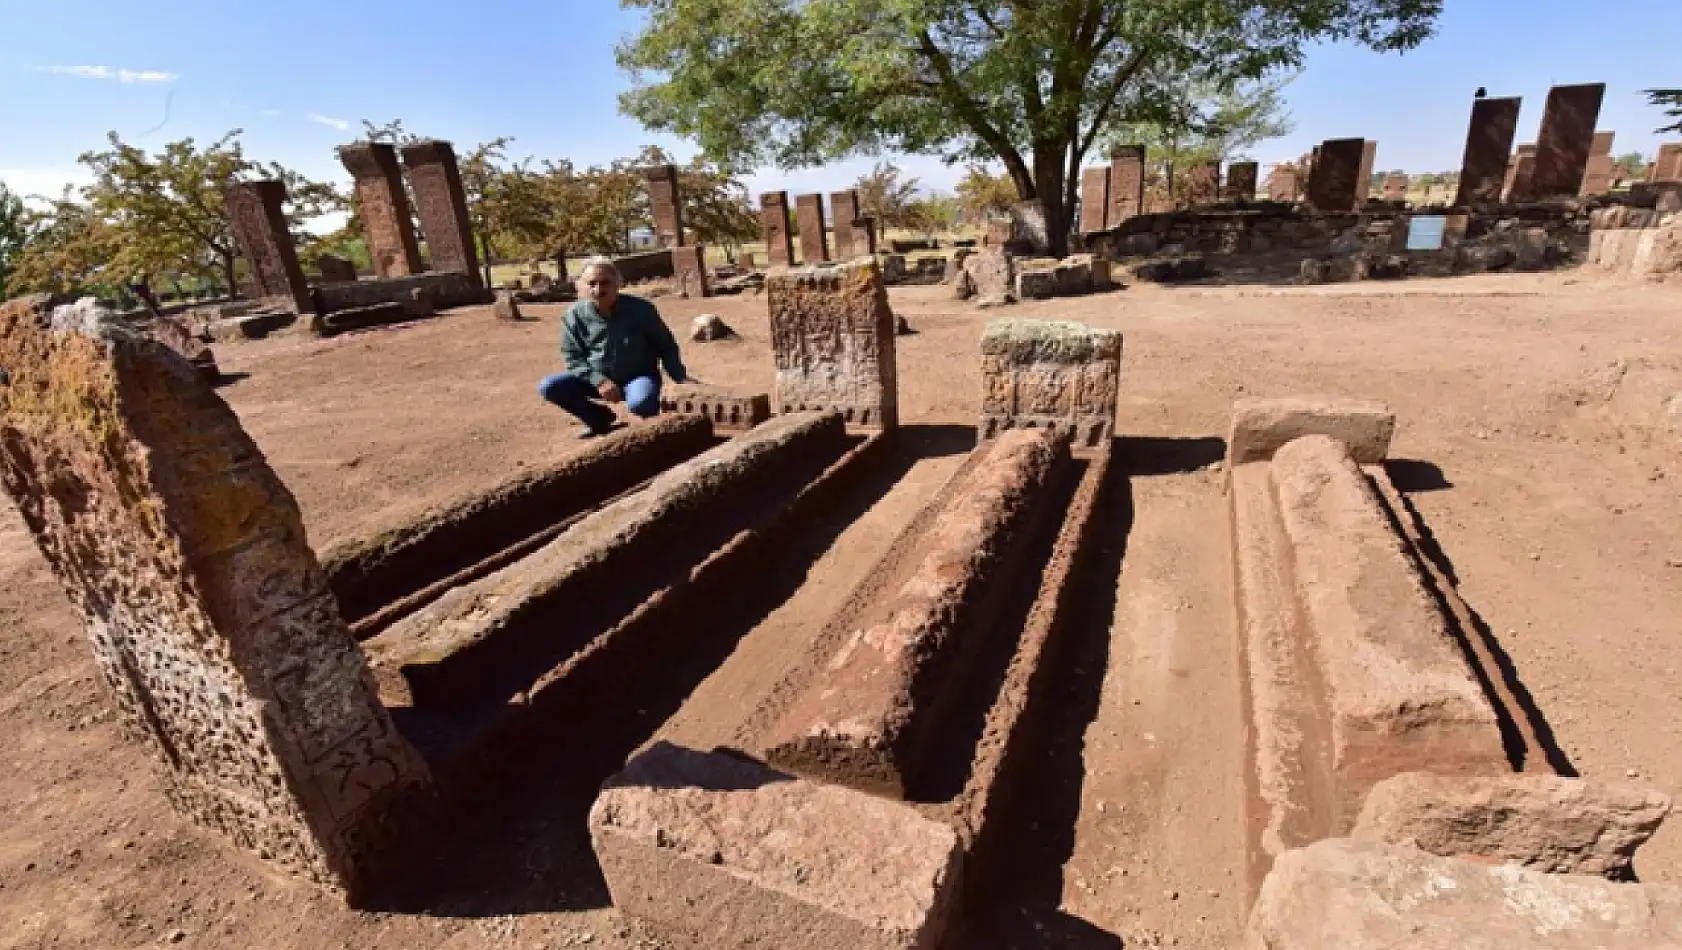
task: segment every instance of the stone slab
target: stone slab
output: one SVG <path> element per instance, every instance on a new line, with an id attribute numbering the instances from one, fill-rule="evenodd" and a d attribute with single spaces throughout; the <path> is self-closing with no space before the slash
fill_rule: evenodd
<path id="1" fill-rule="evenodd" d="M 497 697 L 518 659 L 547 652 L 542 642 L 558 640 L 553 605 L 589 596 L 586 592 L 617 586 L 631 595 L 637 592 L 625 572 L 654 558 L 654 550 L 684 534 L 702 517 L 727 517 L 716 509 L 734 491 L 796 455 L 837 448 L 844 438 L 840 414 L 832 412 L 784 415 L 661 473 L 644 489 L 592 512 L 556 539 L 525 558 L 479 580 L 459 587 L 364 643 L 387 704 L 437 708 L 462 707 Z"/>
<path id="2" fill-rule="evenodd" d="M 1115 228 L 1130 218 L 1145 213 L 1144 186 L 1145 182 L 1144 167 L 1145 150 L 1143 146 L 1127 146 L 1116 149 L 1112 155 L 1109 190 L 1110 210 L 1106 217 L 1107 228 Z"/>
<path id="3" fill-rule="evenodd" d="M 787 267 L 795 264 L 793 233 L 790 222 L 787 191 L 766 192 L 761 195 L 761 220 L 762 236 L 767 248 L 768 264 L 773 267 Z"/>
<path id="4" fill-rule="evenodd" d="M 962 265 L 968 288 L 979 304 L 995 305 L 1015 302 L 1015 279 L 1016 269 L 1014 257 L 1002 248 L 986 247 L 976 253 L 964 257 Z"/>
<path id="5" fill-rule="evenodd" d="M 1235 402 L 1233 422 L 1228 439 L 1228 466 L 1270 458 L 1276 450 L 1293 440 L 1306 435 L 1326 435 L 1343 442 L 1358 463 L 1375 465 L 1385 459 L 1395 428 L 1395 414 L 1383 404 L 1316 397 L 1292 397 L 1276 399 L 1246 399 Z"/>
<path id="6" fill-rule="evenodd" d="M 738 431 L 752 428 L 770 419 L 770 396 L 763 393 L 746 395 L 695 385 L 674 384 L 661 392 L 661 411 L 685 415 L 698 415 L 710 420 L 715 429 Z"/>
<path id="7" fill-rule="evenodd" d="M 765 281 L 776 376 L 776 403 L 782 412 L 834 408 L 840 410 L 850 424 L 891 429 L 898 425 L 895 320 L 876 259 L 862 258 L 834 265 L 772 271 Z"/>
<path id="8" fill-rule="evenodd" d="M 832 253 L 835 260 L 845 261 L 864 253 L 862 248 L 855 247 L 855 222 L 863 217 L 860 199 L 856 190 L 848 189 L 831 193 L 829 197 L 829 210 L 832 221 L 833 243 Z"/>
<path id="9" fill-rule="evenodd" d="M 478 253 L 457 158 L 451 143 L 440 140 L 418 140 L 402 145 L 401 153 L 414 199 L 414 209 L 425 237 L 431 271 L 468 274 L 475 284 L 483 286 Z"/>
<path id="10" fill-rule="evenodd" d="M 1059 458 L 1059 445 L 1044 431 L 1020 430 L 1006 433 L 982 448 L 928 531 L 916 566 L 897 589 L 884 594 L 883 606 L 848 637 L 826 668 L 824 677 L 790 706 L 766 739 L 766 760 L 791 772 L 898 798 L 905 797 L 938 735 L 953 692 L 963 688 L 968 657 L 977 649 L 974 633 L 986 623 L 975 608 L 984 589 L 1003 580 L 998 574 L 1010 547 L 1027 528 Z"/>
<path id="11" fill-rule="evenodd" d="M 1636 850 L 1654 834 L 1670 810 L 1670 798 L 1653 789 L 1632 783 L 1595 781 L 1546 775 L 1451 777 L 1413 771 L 1379 782 L 1370 792 L 1349 837 L 1405 845 L 1445 857 L 1474 856 L 1523 865 L 1547 873 L 1599 875 L 1627 879 Z"/>
<path id="12" fill-rule="evenodd" d="M 1387 520 L 1381 502 L 1343 443 L 1315 434 L 1288 443 L 1274 454 L 1270 473 L 1284 530 L 1292 549 L 1294 578 L 1306 628 L 1310 630 L 1324 680 L 1330 720 L 1332 767 L 1337 778 L 1340 825 L 1352 819 L 1373 784 L 1398 773 L 1423 769 L 1455 775 L 1499 774 L 1510 770 L 1495 714 L 1410 556 Z"/>
<path id="13" fill-rule="evenodd" d="M 705 247 L 697 245 L 674 246 L 670 251 L 673 263 L 674 274 L 680 296 L 705 298 L 712 296 L 708 270 L 705 260 Z"/>
<path id="14" fill-rule="evenodd" d="M 1605 92 L 1605 83 L 1553 86 L 1548 95 L 1539 132 L 1531 194 L 1537 198 L 1579 195 L 1595 135 L 1595 129 Z"/>
<path id="15" fill-rule="evenodd" d="M 392 144 L 363 141 L 340 147 L 338 151 L 341 162 L 354 179 L 354 193 L 358 211 L 362 219 L 375 272 L 378 277 L 399 277 L 422 273 L 423 267 L 409 202 L 395 148 Z"/>
<path id="16" fill-rule="evenodd" d="M 1080 191 L 1081 200 L 1080 229 L 1082 234 L 1105 230 L 1109 206 L 1110 167 L 1100 166 L 1086 169 L 1082 172 Z"/>
<path id="17" fill-rule="evenodd" d="M 796 216 L 798 225 L 802 264 L 812 266 L 830 261 L 830 251 L 824 213 L 824 199 L 822 194 L 807 194 L 796 197 Z"/>
<path id="18" fill-rule="evenodd" d="M 676 248 L 686 245 L 678 172 L 675 165 L 666 164 L 647 168 L 643 172 L 650 202 L 657 245 L 662 248 Z"/>
<path id="19" fill-rule="evenodd" d="M 235 183 L 229 187 L 225 199 L 231 229 L 249 268 L 258 295 L 299 313 L 307 312 L 310 307 L 309 287 L 298 260 L 294 243 L 284 211 L 287 190 L 281 181 L 266 180 Z"/>
<path id="20" fill-rule="evenodd" d="M 997 320 L 988 324 L 982 335 L 982 414 L 977 433 L 982 442 L 1013 428 L 1047 429 L 1069 437 L 1076 448 L 1106 448 L 1113 437 L 1123 343 L 1120 331 L 1097 329 L 1066 321 Z"/>
<path id="21" fill-rule="evenodd" d="M 955 919 L 963 851 L 954 830 L 910 807 L 849 789 L 792 778 L 743 757 L 717 752 L 704 754 L 661 743 L 634 759 L 604 786 L 590 813 L 591 838 L 616 909 L 650 922 L 662 935 L 684 944 L 817 950 L 936 950 Z"/>
<path id="22" fill-rule="evenodd" d="M 1682 947 L 1682 887 L 1615 883 L 1589 876 L 1545 874 L 1511 865 L 1489 865 L 1430 855 L 1410 848 L 1330 838 L 1282 856 L 1266 880 L 1251 915 L 1247 947 L 1253 950 L 1675 950 Z"/>
<path id="23" fill-rule="evenodd" d="M 1222 193 L 1223 198 L 1230 201 L 1252 201 L 1256 198 L 1259 176 L 1259 162 L 1235 162 L 1228 164 L 1227 177 Z"/>
<path id="24" fill-rule="evenodd" d="M 0 363 L 8 372 L 0 391 L 0 481 L 86 629 L 99 670 L 114 695 L 125 731 L 151 751 L 166 795 L 177 811 L 279 866 L 355 897 L 375 887 L 401 864 L 401 851 L 422 839 L 414 824 L 432 790 L 427 766 L 398 732 L 376 696 L 366 663 L 339 612 L 307 538 L 298 505 L 232 411 L 184 358 L 145 337 L 90 298 L 47 316 L 28 298 L 0 306 Z"/>
<path id="25" fill-rule="evenodd" d="M 1350 211 L 1356 207 L 1358 196 L 1365 194 L 1358 176 L 1364 153 L 1365 140 L 1357 138 L 1327 140 L 1320 146 L 1308 181 L 1307 198 L 1310 205 L 1318 211 Z"/>

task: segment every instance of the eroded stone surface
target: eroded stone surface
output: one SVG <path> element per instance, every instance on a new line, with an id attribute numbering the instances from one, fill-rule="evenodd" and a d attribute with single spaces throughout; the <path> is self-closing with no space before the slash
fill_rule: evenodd
<path id="1" fill-rule="evenodd" d="M 808 950 L 935 950 L 954 915 L 962 853 L 955 831 L 907 806 L 844 788 L 791 778 L 752 761 L 724 753 L 699 753 L 661 743 L 634 759 L 604 787 L 589 815 L 592 840 L 617 909 L 650 921 L 665 932 L 714 946 L 800 948 Z"/>
<path id="2" fill-rule="evenodd" d="M 1284 444 L 1306 435 L 1325 435 L 1344 443 L 1356 462 L 1375 465 L 1385 459 L 1395 427 L 1395 414 L 1382 404 L 1311 397 L 1278 399 L 1244 399 L 1235 403 L 1233 424 L 1228 440 L 1228 466 L 1269 458 Z"/>
<path id="3" fill-rule="evenodd" d="M 783 412 L 833 408 L 840 410 L 849 423 L 890 429 L 897 426 L 897 378 L 894 316 L 875 259 L 863 258 L 831 266 L 792 269 L 769 274 L 766 285 L 776 376 L 776 401 Z"/>
<path id="4" fill-rule="evenodd" d="M 414 208 L 426 238 L 430 270 L 467 274 L 476 286 L 482 281 L 478 256 L 457 159 L 450 142 L 438 140 L 419 140 L 404 145 L 401 151 L 414 197 Z"/>
<path id="5" fill-rule="evenodd" d="M 307 540 L 297 505 L 231 411 L 183 358 L 134 332 L 90 300 L 55 313 L 51 329 L 27 303 L 0 305 L 0 362 L 10 373 L 0 392 L 0 478 L 86 627 L 100 670 L 115 694 L 127 731 L 153 748 L 167 795 L 179 811 L 287 869 L 354 893 L 379 880 L 431 784 L 427 769 L 379 704 L 363 655 L 349 634 Z"/>
<path id="6" fill-rule="evenodd" d="M 969 296 L 976 296 L 978 304 L 996 305 L 1015 302 L 1015 259 L 1005 250 L 995 247 L 986 247 L 966 257 L 962 264 L 967 281 L 965 285 Z"/>
<path id="7" fill-rule="evenodd" d="M 1544 872 L 1620 876 L 1628 872 L 1636 849 L 1653 835 L 1669 811 L 1670 801 L 1665 795 L 1644 786 L 1537 775 L 1453 777 L 1417 772 L 1395 776 L 1373 786 L 1350 837 L 1408 845 L 1442 856 L 1473 855 L 1513 862 Z"/>
<path id="8" fill-rule="evenodd" d="M 937 732 L 939 710 L 948 707 L 949 691 L 962 687 L 963 658 L 979 647 L 964 636 L 984 624 L 976 610 L 986 584 L 999 582 L 998 569 L 1034 513 L 1036 496 L 1044 490 L 1058 457 L 1058 445 L 1045 431 L 1019 430 L 1002 434 L 977 460 L 930 527 L 920 560 L 910 575 L 842 646 L 818 683 L 790 707 L 767 741 L 767 761 L 792 771 L 903 798 Z"/>
<path id="9" fill-rule="evenodd" d="M 995 320 L 988 325 L 981 340 L 983 389 L 979 436 L 983 441 L 1011 428 L 1044 428 L 1070 434 L 1076 447 L 1105 446 L 1112 437 L 1119 385 L 1122 337 L 1119 331 L 1091 328 L 1077 323 L 1062 321 Z"/>
<path id="10" fill-rule="evenodd" d="M 284 211 L 287 190 L 282 182 L 273 180 L 234 183 L 229 187 L 225 199 L 231 229 L 242 253 L 246 258 L 258 295 L 300 313 L 309 311 L 309 288 L 299 263 Z"/>
<path id="11" fill-rule="evenodd" d="M 1292 441 L 1273 455 L 1270 473 L 1284 530 L 1291 546 L 1297 593 L 1323 675 L 1330 718 L 1332 767 L 1337 776 L 1341 828 L 1347 827 L 1373 784 L 1398 773 L 1423 769 L 1458 775 L 1500 774 L 1510 770 L 1493 708 L 1472 675 L 1444 617 L 1425 588 L 1417 568 L 1385 518 L 1376 494 L 1341 443 L 1317 434 Z"/>
<path id="12" fill-rule="evenodd" d="M 380 277 L 399 277 L 418 274 L 424 271 L 408 199 L 394 146 L 388 143 L 357 142 L 339 148 L 338 153 L 342 163 L 353 176 L 358 211 L 363 221 L 375 273 Z"/>
<path id="13" fill-rule="evenodd" d="M 1279 857 L 1263 886 L 1250 918 L 1250 950 L 1639 950 L 1673 950 L 1682 946 L 1682 889 L 1667 886 L 1615 883 L 1589 876 L 1545 874 L 1511 865 L 1489 865 L 1435 856 L 1410 848 L 1344 839 L 1329 839 Z"/>

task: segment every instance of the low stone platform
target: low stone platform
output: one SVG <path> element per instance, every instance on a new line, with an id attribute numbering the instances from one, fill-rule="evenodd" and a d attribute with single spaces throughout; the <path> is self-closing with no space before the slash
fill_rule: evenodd
<path id="1" fill-rule="evenodd" d="M 956 910 L 963 850 L 952 828 L 909 807 L 849 789 L 797 779 L 733 754 L 694 752 L 661 743 L 636 758 L 604 787 L 590 814 L 591 839 L 618 909 L 658 923 L 664 934 L 707 946 L 801 947 L 810 950 L 933 950 L 940 945 Z"/>
<path id="2" fill-rule="evenodd" d="M 702 416 L 710 421 L 715 429 L 737 431 L 751 429 L 770 418 L 770 397 L 766 394 L 742 395 L 710 387 L 677 385 L 661 394 L 661 408 L 663 412 Z"/>
<path id="3" fill-rule="evenodd" d="M 1280 856 L 1262 888 L 1250 918 L 1249 950 L 1623 950 L 1675 950 L 1682 947 L 1682 887 L 1618 883 L 1590 876 L 1546 874 L 1510 865 L 1487 864 L 1430 855 L 1412 848 L 1331 838 Z"/>

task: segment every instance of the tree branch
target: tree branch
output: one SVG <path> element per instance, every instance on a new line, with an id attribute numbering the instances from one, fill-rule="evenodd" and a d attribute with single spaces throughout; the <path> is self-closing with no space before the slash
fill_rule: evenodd
<path id="1" fill-rule="evenodd" d="M 987 121 L 978 104 L 962 91 L 948 55 L 936 45 L 930 33 L 925 28 L 918 33 L 919 51 L 940 78 L 940 89 L 946 101 L 979 138 L 999 155 L 1018 187 L 1019 192 L 1035 190 L 1033 176 L 1016 148 L 1001 132 Z M 1031 195 L 1021 194 L 1025 199 Z"/>

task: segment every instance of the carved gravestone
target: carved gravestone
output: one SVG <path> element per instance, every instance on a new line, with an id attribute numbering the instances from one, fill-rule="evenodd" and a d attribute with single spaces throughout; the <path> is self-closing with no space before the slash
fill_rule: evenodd
<path id="1" fill-rule="evenodd" d="M 761 226 L 770 266 L 791 266 L 794 262 L 793 239 L 790 224 L 787 191 L 766 192 L 761 195 Z"/>
<path id="2" fill-rule="evenodd" d="M 1653 182 L 1660 182 L 1682 180 L 1682 142 L 1661 143 L 1658 149 L 1654 162 L 1649 166 L 1647 180 Z"/>
<path id="3" fill-rule="evenodd" d="M 1120 332 L 1063 321 L 997 320 L 987 325 L 982 338 L 982 416 L 977 433 L 982 442 L 1012 428 L 1048 428 L 1071 435 L 1073 448 L 1100 449 L 1107 447 L 1113 434 L 1118 394 L 1122 338 Z"/>
<path id="4" fill-rule="evenodd" d="M 356 142 L 337 149 L 341 162 L 353 177 L 357 208 L 363 221 L 375 273 L 380 277 L 399 277 L 422 273 L 423 268 L 409 203 L 395 149 L 388 143 Z"/>
<path id="5" fill-rule="evenodd" d="M 1394 173 L 1385 176 L 1382 187 L 1383 198 L 1388 201 L 1398 201 L 1405 200 L 1410 183 L 1410 177 L 1405 174 Z"/>
<path id="6" fill-rule="evenodd" d="M 843 261 L 865 253 L 855 245 L 855 222 L 863 216 L 860 198 L 855 189 L 832 192 L 829 199 L 834 238 L 832 252 L 834 260 Z"/>
<path id="7" fill-rule="evenodd" d="M 1268 196 L 1270 201 L 1285 202 L 1295 202 L 1300 196 L 1299 177 L 1295 168 L 1288 165 L 1277 165 L 1272 169 L 1268 181 Z"/>
<path id="8" fill-rule="evenodd" d="M 1349 211 L 1355 208 L 1358 194 L 1364 194 L 1363 184 L 1359 179 L 1359 171 L 1363 158 L 1365 143 L 1364 139 L 1351 138 L 1324 141 L 1317 151 L 1308 183 L 1308 202 L 1317 211 Z"/>
<path id="9" fill-rule="evenodd" d="M 1083 234 L 1106 230 L 1106 222 L 1109 209 L 1109 186 L 1111 169 L 1105 165 L 1083 170 L 1080 191 L 1081 207 L 1079 229 Z"/>
<path id="10" fill-rule="evenodd" d="M 1203 205 L 1215 202 L 1219 198 L 1221 165 L 1218 160 L 1194 163 L 1187 171 L 1185 200 L 1189 206 Z"/>
<path id="11" fill-rule="evenodd" d="M 1257 191 L 1259 171 L 1259 164 L 1255 162 L 1235 162 L 1228 165 L 1227 179 L 1222 191 L 1223 198 L 1227 200 L 1246 201 L 1253 200 Z"/>
<path id="12" fill-rule="evenodd" d="M 712 295 L 705 260 L 705 250 L 703 246 L 691 245 L 671 248 L 673 273 L 681 295 L 689 297 L 708 297 Z"/>
<path id="13" fill-rule="evenodd" d="M 776 401 L 782 412 L 838 408 L 850 424 L 890 429 L 898 426 L 895 321 L 875 258 L 860 258 L 827 266 L 805 267 L 770 273 L 766 285 L 776 376 Z"/>
<path id="14" fill-rule="evenodd" d="M 1463 159 L 1458 191 L 1455 202 L 1458 207 L 1477 203 L 1492 203 L 1502 200 L 1511 150 L 1522 99 L 1514 97 L 1493 99 L 1487 98 L 1474 101 Z"/>
<path id="15" fill-rule="evenodd" d="M 299 313 L 310 311 L 309 286 L 303 274 L 284 212 L 286 193 L 284 184 L 276 179 L 236 183 L 228 188 L 225 199 L 234 237 L 249 265 L 252 296 L 264 298 Z"/>
<path id="16" fill-rule="evenodd" d="M 427 241 L 430 269 L 434 271 L 467 274 L 476 288 L 482 286 L 478 255 L 469 217 L 465 194 L 456 156 L 449 141 L 421 140 L 402 146 L 402 156 L 414 194 L 415 209 Z"/>
<path id="17" fill-rule="evenodd" d="M 84 624 L 100 670 L 116 698 L 126 730 L 152 748 L 167 798 L 181 813 L 282 867 L 356 897 L 402 863 L 431 799 L 432 779 L 419 755 L 395 730 L 306 537 L 298 506 L 226 404 L 177 353 L 143 337 L 90 300 L 57 311 L 48 327 L 39 311 L 16 303 L 0 306 L 0 362 L 10 377 L 0 389 L 0 480 Z"/>
<path id="18" fill-rule="evenodd" d="M 1503 190 L 1503 202 L 1523 202 L 1533 200 L 1535 196 L 1533 185 L 1537 146 L 1533 144 L 1520 144 L 1512 157 L 1506 173 L 1505 184 Z"/>
<path id="19" fill-rule="evenodd" d="M 685 245 L 680 194 L 676 167 L 668 164 L 649 168 L 644 173 L 653 214 L 657 247 L 664 248 L 680 247 Z"/>
<path id="20" fill-rule="evenodd" d="M 1145 152 L 1143 146 L 1127 146 L 1116 149 L 1112 156 L 1109 190 L 1110 206 L 1107 222 L 1108 228 L 1114 228 L 1130 218 L 1145 213 L 1144 188 L 1145 184 L 1144 165 Z"/>
<path id="21" fill-rule="evenodd" d="M 808 266 L 829 261 L 829 247 L 825 227 L 823 197 L 820 193 L 797 196 L 797 217 L 799 228 L 802 263 Z"/>
<path id="22" fill-rule="evenodd" d="M 1535 198 L 1579 195 L 1595 137 L 1595 129 L 1605 90 L 1604 83 L 1552 87 L 1546 102 L 1538 139 L 1531 189 Z"/>
<path id="23" fill-rule="evenodd" d="M 358 280 L 354 264 L 350 260 L 333 255 L 323 254 L 318 257 L 317 266 L 323 283 L 352 282 Z"/>
<path id="24" fill-rule="evenodd" d="M 1372 140 L 1364 140 L 1359 171 L 1357 177 L 1355 207 L 1359 208 L 1364 205 L 1370 195 L 1372 175 L 1376 160 L 1377 141 Z"/>

